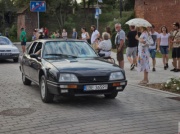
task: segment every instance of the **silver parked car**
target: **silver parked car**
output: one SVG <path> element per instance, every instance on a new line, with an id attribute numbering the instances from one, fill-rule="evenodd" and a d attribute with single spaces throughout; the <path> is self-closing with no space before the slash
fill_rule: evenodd
<path id="1" fill-rule="evenodd" d="M 17 47 L 14 45 L 13 44 L 7 37 L 1 36 L 0 37 L 0 59 L 12 59 L 15 61 L 13 62 L 18 62 L 19 55 L 20 53 Z"/>

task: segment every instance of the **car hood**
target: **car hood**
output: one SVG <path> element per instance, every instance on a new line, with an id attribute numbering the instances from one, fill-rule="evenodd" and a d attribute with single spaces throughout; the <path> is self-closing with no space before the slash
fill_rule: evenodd
<path id="1" fill-rule="evenodd" d="M 17 47 L 13 45 L 0 45 L 0 50 L 4 50 L 7 49 L 9 50 L 13 49 L 17 49 Z"/>
<path id="2" fill-rule="evenodd" d="M 102 75 L 106 75 L 110 73 L 111 72 L 119 71 L 123 70 L 121 69 L 117 66 L 118 65 L 112 64 L 102 59 L 98 58 L 88 58 L 86 59 L 79 58 L 75 59 L 71 59 L 55 60 L 49 60 L 47 61 L 51 64 L 61 72 L 69 72 L 73 73 L 86 75 L 90 76 L 91 75 L 93 76 L 101 74 Z"/>

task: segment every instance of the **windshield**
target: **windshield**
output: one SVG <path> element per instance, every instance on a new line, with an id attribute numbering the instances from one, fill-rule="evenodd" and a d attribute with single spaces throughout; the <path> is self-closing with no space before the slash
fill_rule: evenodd
<path id="1" fill-rule="evenodd" d="M 5 37 L 0 37 L 0 45 L 12 45 L 11 41 L 7 38 Z"/>
<path id="2" fill-rule="evenodd" d="M 91 57 L 97 57 L 97 56 L 93 49 L 85 42 L 77 41 L 49 41 L 51 42 L 46 42 L 44 46 L 43 53 L 43 58 L 61 57 L 70 57 L 74 58 L 78 57 L 76 58 Z"/>

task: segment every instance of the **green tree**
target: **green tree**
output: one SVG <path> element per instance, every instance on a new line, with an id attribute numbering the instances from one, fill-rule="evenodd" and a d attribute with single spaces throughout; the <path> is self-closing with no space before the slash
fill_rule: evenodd
<path id="1" fill-rule="evenodd" d="M 72 13 L 72 11 L 73 7 L 72 9 L 74 2 L 74 0 L 57 0 L 59 1 L 55 0 L 46 0 L 47 4 L 47 12 L 50 14 L 54 15 L 56 18 L 60 29 L 62 29 L 64 27 L 65 23 L 68 18 L 68 14 Z"/>

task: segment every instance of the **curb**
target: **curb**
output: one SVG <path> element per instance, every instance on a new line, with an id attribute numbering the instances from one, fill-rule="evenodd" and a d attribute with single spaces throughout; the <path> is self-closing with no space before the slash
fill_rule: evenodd
<path id="1" fill-rule="evenodd" d="M 152 88 L 144 86 L 132 84 L 128 84 L 128 85 L 142 88 L 155 91 L 158 92 L 159 92 L 171 95 L 178 97 L 180 97 L 180 94 L 173 93 L 166 91 L 161 90 L 154 88 Z"/>

